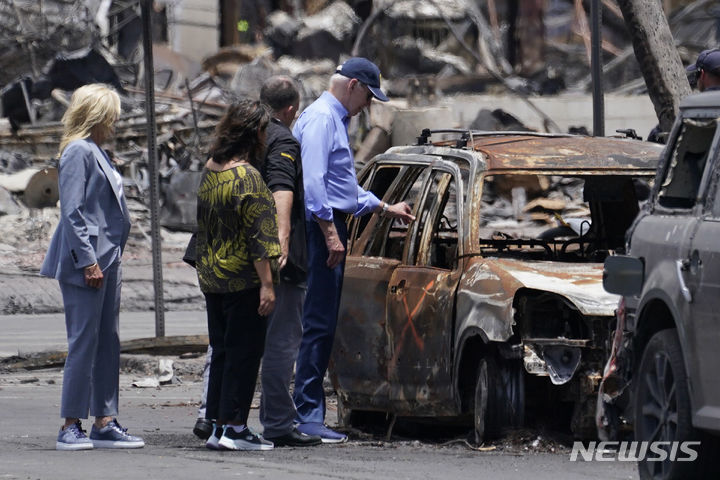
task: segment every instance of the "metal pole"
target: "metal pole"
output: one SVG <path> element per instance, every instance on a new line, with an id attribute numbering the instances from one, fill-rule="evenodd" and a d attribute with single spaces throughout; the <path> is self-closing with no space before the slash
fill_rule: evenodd
<path id="1" fill-rule="evenodd" d="M 605 136 L 604 113 L 604 95 L 602 73 L 602 59 L 601 44 L 602 38 L 601 25 L 602 7 L 599 0 L 591 0 L 591 63 L 593 94 L 593 136 Z"/>
<path id="2" fill-rule="evenodd" d="M 153 279 L 155 315 L 155 331 L 156 337 L 164 337 L 165 335 L 161 246 L 159 226 L 159 179 L 156 137 L 154 86 L 154 72 L 152 50 L 152 28 L 151 11 L 153 0 L 141 0 L 141 11 L 143 38 L 144 64 L 145 95 L 148 159 L 150 179 L 151 242 L 152 246 Z"/>

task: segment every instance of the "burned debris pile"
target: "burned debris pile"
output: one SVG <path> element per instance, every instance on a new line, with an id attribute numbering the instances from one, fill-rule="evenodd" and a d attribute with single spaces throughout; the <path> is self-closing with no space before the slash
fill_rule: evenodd
<path id="1" fill-rule="evenodd" d="M 508 2 L 457 0 L 301 0 L 292 2 L 263 1 L 236 5 L 236 18 L 227 11 L 220 11 L 221 42 L 224 46 L 200 62 L 169 48 L 168 37 L 174 2 L 157 2 L 153 18 L 157 127 L 163 209 L 160 222 L 170 229 L 191 230 L 194 216 L 192 199 L 187 199 L 205 157 L 209 135 L 225 106 L 236 97 L 256 96 L 262 81 L 274 74 L 289 74 L 300 81 L 303 107 L 321 94 L 337 64 L 351 54 L 374 58 L 384 74 L 383 85 L 401 108 L 432 106 L 450 94 L 511 92 L 525 98 L 562 92 L 586 92 L 590 90 L 589 57 L 588 2 L 568 0 Z M 0 178 L 31 168 L 51 180 L 61 132 L 60 120 L 73 90 L 84 83 L 101 82 L 115 86 L 122 95 L 124 113 L 117 127 L 117 137 L 109 149 L 124 176 L 128 195 L 145 204 L 149 187 L 139 6 L 137 1 L 18 0 L 0 3 L 0 39 L 5 47 L 0 54 L 1 117 L 0 122 Z M 645 88 L 617 2 L 603 1 L 603 55 L 606 89 L 611 92 L 640 93 Z M 720 42 L 720 13 L 712 0 L 665 2 L 674 9 L 668 17 L 684 61 L 708 45 L 698 43 L 698 31 L 713 42 Z M 393 107 L 376 107 L 371 115 L 353 119 L 350 132 L 357 151 L 358 167 L 392 144 Z M 44 207 L 56 204 L 57 192 L 40 186 L 42 192 L 26 193 L 23 180 L 11 179 L 12 189 L 0 193 L 0 215 L 22 207 Z M 518 117 L 499 108 L 485 109 L 458 127 L 488 130 L 529 130 Z M 236 27 L 232 37 L 224 33 L 226 23 Z M 545 116 L 545 128 L 550 130 L 554 122 Z"/>

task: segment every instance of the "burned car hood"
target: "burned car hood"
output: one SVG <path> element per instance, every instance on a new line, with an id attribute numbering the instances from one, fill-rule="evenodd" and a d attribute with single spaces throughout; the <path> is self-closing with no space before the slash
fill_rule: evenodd
<path id="1" fill-rule="evenodd" d="M 566 298 L 574 304 L 583 315 L 612 316 L 618 304 L 620 297 L 606 292 L 602 285 L 603 263 L 575 263 L 532 261 L 502 258 L 487 258 L 498 267 L 506 272 L 526 288 L 555 293 Z"/>

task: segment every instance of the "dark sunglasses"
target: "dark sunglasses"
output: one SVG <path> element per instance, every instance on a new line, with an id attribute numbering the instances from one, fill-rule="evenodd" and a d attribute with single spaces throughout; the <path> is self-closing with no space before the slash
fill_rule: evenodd
<path id="1" fill-rule="evenodd" d="M 367 95 L 366 100 L 367 102 L 371 101 L 374 96 L 367 85 L 359 81 L 357 83 L 363 87 L 367 88 Z"/>

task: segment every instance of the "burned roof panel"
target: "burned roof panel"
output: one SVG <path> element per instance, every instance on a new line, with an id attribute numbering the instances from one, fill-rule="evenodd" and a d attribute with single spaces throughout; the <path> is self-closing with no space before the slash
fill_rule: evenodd
<path id="1" fill-rule="evenodd" d="M 647 142 L 617 138 L 573 136 L 546 136 L 511 134 L 504 135 L 473 136 L 472 145 L 476 151 L 482 152 L 487 158 L 488 170 L 527 169 L 573 170 L 648 169 L 654 170 L 664 146 Z"/>

